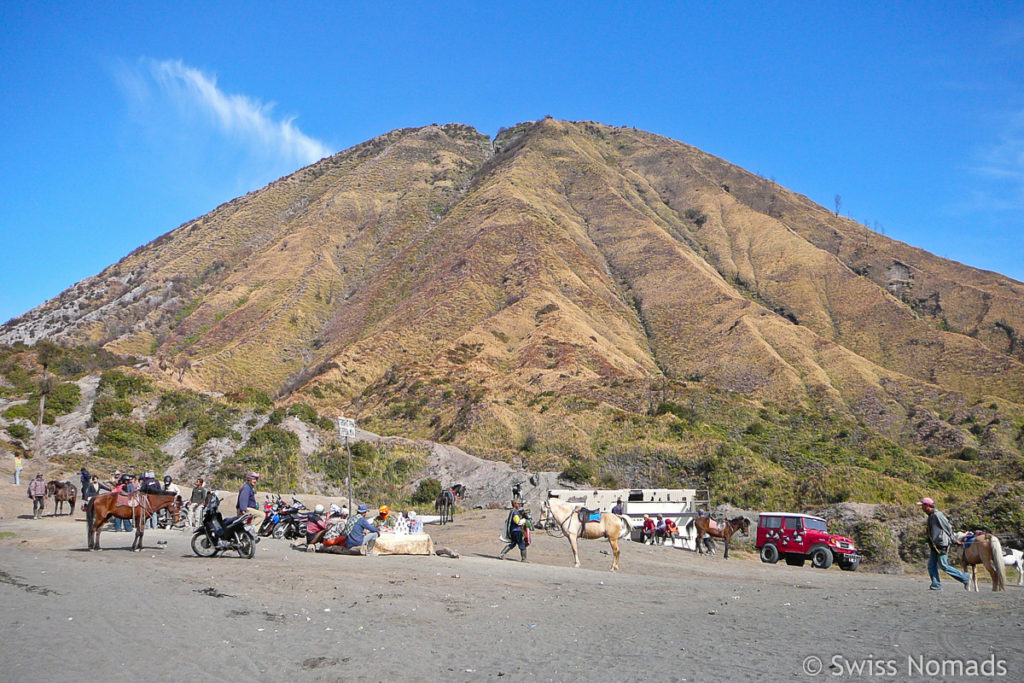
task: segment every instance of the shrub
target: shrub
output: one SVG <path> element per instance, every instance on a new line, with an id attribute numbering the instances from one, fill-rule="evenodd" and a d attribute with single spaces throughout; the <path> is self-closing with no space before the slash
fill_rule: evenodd
<path id="1" fill-rule="evenodd" d="M 118 416 L 126 417 L 130 415 L 132 410 L 132 404 L 126 399 L 109 396 L 101 396 L 94 402 L 91 414 L 91 420 L 93 424 L 98 424 L 107 417 Z"/>
<path id="2" fill-rule="evenodd" d="M 568 481 L 579 484 L 590 483 L 594 476 L 594 468 L 592 464 L 578 459 L 572 459 L 560 475 L 560 477 Z"/>
<path id="3" fill-rule="evenodd" d="M 12 424 L 6 427 L 7 433 L 13 438 L 21 441 L 25 441 L 29 437 L 30 433 L 28 428 L 21 424 Z"/>
<path id="4" fill-rule="evenodd" d="M 442 486 L 438 480 L 433 478 L 428 478 L 421 481 L 418 486 L 416 491 L 410 499 L 411 503 L 419 505 L 431 505 L 435 502 L 442 491 Z"/>
<path id="5" fill-rule="evenodd" d="M 100 393 L 112 393 L 115 397 L 123 399 L 129 397 L 142 395 L 152 391 L 152 384 L 147 378 L 135 375 L 126 374 L 118 370 L 108 370 L 102 374 L 97 390 Z"/>
<path id="6" fill-rule="evenodd" d="M 694 410 L 671 401 L 660 401 L 653 415 L 658 416 L 664 414 L 671 414 L 683 421 L 691 424 L 697 419 L 697 414 Z"/>

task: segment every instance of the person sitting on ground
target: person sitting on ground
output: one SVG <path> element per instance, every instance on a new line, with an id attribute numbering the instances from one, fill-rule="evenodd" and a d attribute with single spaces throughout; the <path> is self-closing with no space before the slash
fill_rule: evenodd
<path id="1" fill-rule="evenodd" d="M 324 517 L 325 507 L 321 504 L 316 504 L 313 511 L 307 515 L 306 534 L 306 539 L 307 551 L 311 552 L 315 550 L 315 545 L 319 540 L 328 527 L 327 521 Z"/>
<path id="2" fill-rule="evenodd" d="M 649 514 L 645 514 L 644 517 L 642 529 L 642 539 L 645 544 L 652 544 L 655 533 L 655 523 Z"/>
<path id="3" fill-rule="evenodd" d="M 394 525 L 394 518 L 390 514 L 389 506 L 385 504 L 380 506 L 378 514 L 374 519 L 372 523 L 377 527 L 391 529 Z"/>
<path id="4" fill-rule="evenodd" d="M 366 517 L 369 511 L 368 507 L 364 504 L 360 504 L 357 510 L 356 520 L 351 529 L 346 535 L 346 547 L 350 549 L 363 546 L 362 554 L 367 555 L 371 552 L 375 544 L 379 534 L 379 529 L 371 523 Z"/>

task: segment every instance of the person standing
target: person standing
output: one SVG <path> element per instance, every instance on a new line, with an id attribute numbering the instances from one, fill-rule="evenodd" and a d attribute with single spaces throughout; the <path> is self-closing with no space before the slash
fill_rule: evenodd
<path id="1" fill-rule="evenodd" d="M 611 509 L 611 513 L 619 516 L 623 515 L 624 510 L 623 505 L 621 498 L 618 498 L 615 505 Z"/>
<path id="2" fill-rule="evenodd" d="M 111 491 L 110 487 L 100 481 L 98 475 L 92 475 L 91 480 L 84 485 L 82 489 L 83 500 L 87 502 L 87 501 L 101 493 L 101 491 Z"/>
<path id="3" fill-rule="evenodd" d="M 940 568 L 950 576 L 961 582 L 965 588 L 969 588 L 969 575 L 949 565 L 948 558 L 948 550 L 953 541 L 953 534 L 951 526 L 945 515 L 936 509 L 933 499 L 926 497 L 917 503 L 928 516 L 927 525 L 927 536 L 930 552 L 928 563 L 928 573 L 931 580 L 930 590 L 942 590 L 938 572 Z"/>
<path id="4" fill-rule="evenodd" d="M 22 457 L 20 453 L 15 453 L 14 458 L 14 485 L 20 486 L 20 475 L 23 468 L 22 463 Z"/>
<path id="5" fill-rule="evenodd" d="M 205 487 L 205 482 L 203 478 L 199 476 L 197 479 L 190 498 L 189 515 L 189 524 L 194 527 L 198 527 L 202 525 L 203 512 L 208 490 Z"/>
<path id="6" fill-rule="evenodd" d="M 256 486 L 260 475 L 254 471 L 247 474 L 245 484 L 241 487 L 236 504 L 236 511 L 239 516 L 248 513 L 253 513 L 253 518 L 249 528 L 255 530 L 259 529 L 265 517 L 265 513 L 260 508 L 256 499 Z"/>
<path id="7" fill-rule="evenodd" d="M 522 511 L 522 504 L 519 499 L 515 498 L 511 502 L 512 508 L 506 521 L 506 536 L 509 540 L 509 543 L 500 553 L 498 558 L 503 560 L 508 552 L 513 548 L 518 546 L 521 554 L 521 562 L 528 562 L 528 556 L 525 535 L 525 531 L 528 527 L 529 521 L 529 517 Z"/>
<path id="8" fill-rule="evenodd" d="M 368 555 L 372 550 L 375 544 L 379 534 L 379 529 L 371 524 L 367 517 L 369 510 L 365 504 L 360 504 L 357 510 L 358 516 L 350 531 L 346 534 L 346 548 L 350 549 L 363 546 L 362 555 Z"/>
<path id="9" fill-rule="evenodd" d="M 27 491 L 28 496 L 33 503 L 33 519 L 41 519 L 45 504 L 46 486 L 42 473 L 38 473 L 28 486 Z"/>

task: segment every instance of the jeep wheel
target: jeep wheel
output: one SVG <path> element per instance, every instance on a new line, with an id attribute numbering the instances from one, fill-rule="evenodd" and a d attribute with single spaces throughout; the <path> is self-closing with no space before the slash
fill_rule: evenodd
<path id="1" fill-rule="evenodd" d="M 856 571 L 859 565 L 859 559 L 846 562 L 840 562 L 839 567 L 840 565 L 841 570 L 848 571 Z"/>
<path id="2" fill-rule="evenodd" d="M 805 562 L 805 558 L 801 556 L 800 557 L 788 556 L 785 559 L 786 564 L 790 566 L 795 566 L 800 567 L 804 566 Z"/>
<path id="3" fill-rule="evenodd" d="M 833 558 L 832 551 L 828 548 L 823 546 L 819 546 L 811 550 L 810 557 L 813 568 L 827 569 L 833 564 Z"/>
<path id="4" fill-rule="evenodd" d="M 766 543 L 761 549 L 760 554 L 761 562 L 773 564 L 779 560 L 779 550 L 773 543 Z"/>

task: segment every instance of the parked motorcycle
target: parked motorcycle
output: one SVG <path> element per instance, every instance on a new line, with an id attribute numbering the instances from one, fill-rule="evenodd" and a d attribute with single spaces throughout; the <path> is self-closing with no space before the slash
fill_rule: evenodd
<path id="1" fill-rule="evenodd" d="M 213 557 L 219 553 L 232 550 L 237 552 L 239 556 L 248 559 L 254 558 L 257 539 L 246 527 L 252 520 L 253 514 L 244 514 L 239 517 L 224 519 L 217 509 L 220 501 L 215 498 L 204 512 L 202 526 L 192 535 L 191 544 L 193 552 L 200 557 Z"/>
<path id="2" fill-rule="evenodd" d="M 263 537 L 271 536 L 276 525 L 281 521 L 282 515 L 288 506 L 278 495 L 275 500 L 270 500 L 269 496 L 264 504 L 264 509 L 265 517 L 260 527 L 257 531 L 257 535 Z"/>
<path id="3" fill-rule="evenodd" d="M 281 512 L 279 521 L 275 525 L 272 532 L 272 536 L 276 539 L 286 538 L 287 539 L 301 539 L 305 537 L 308 509 L 305 505 L 293 497 L 292 504 Z"/>

